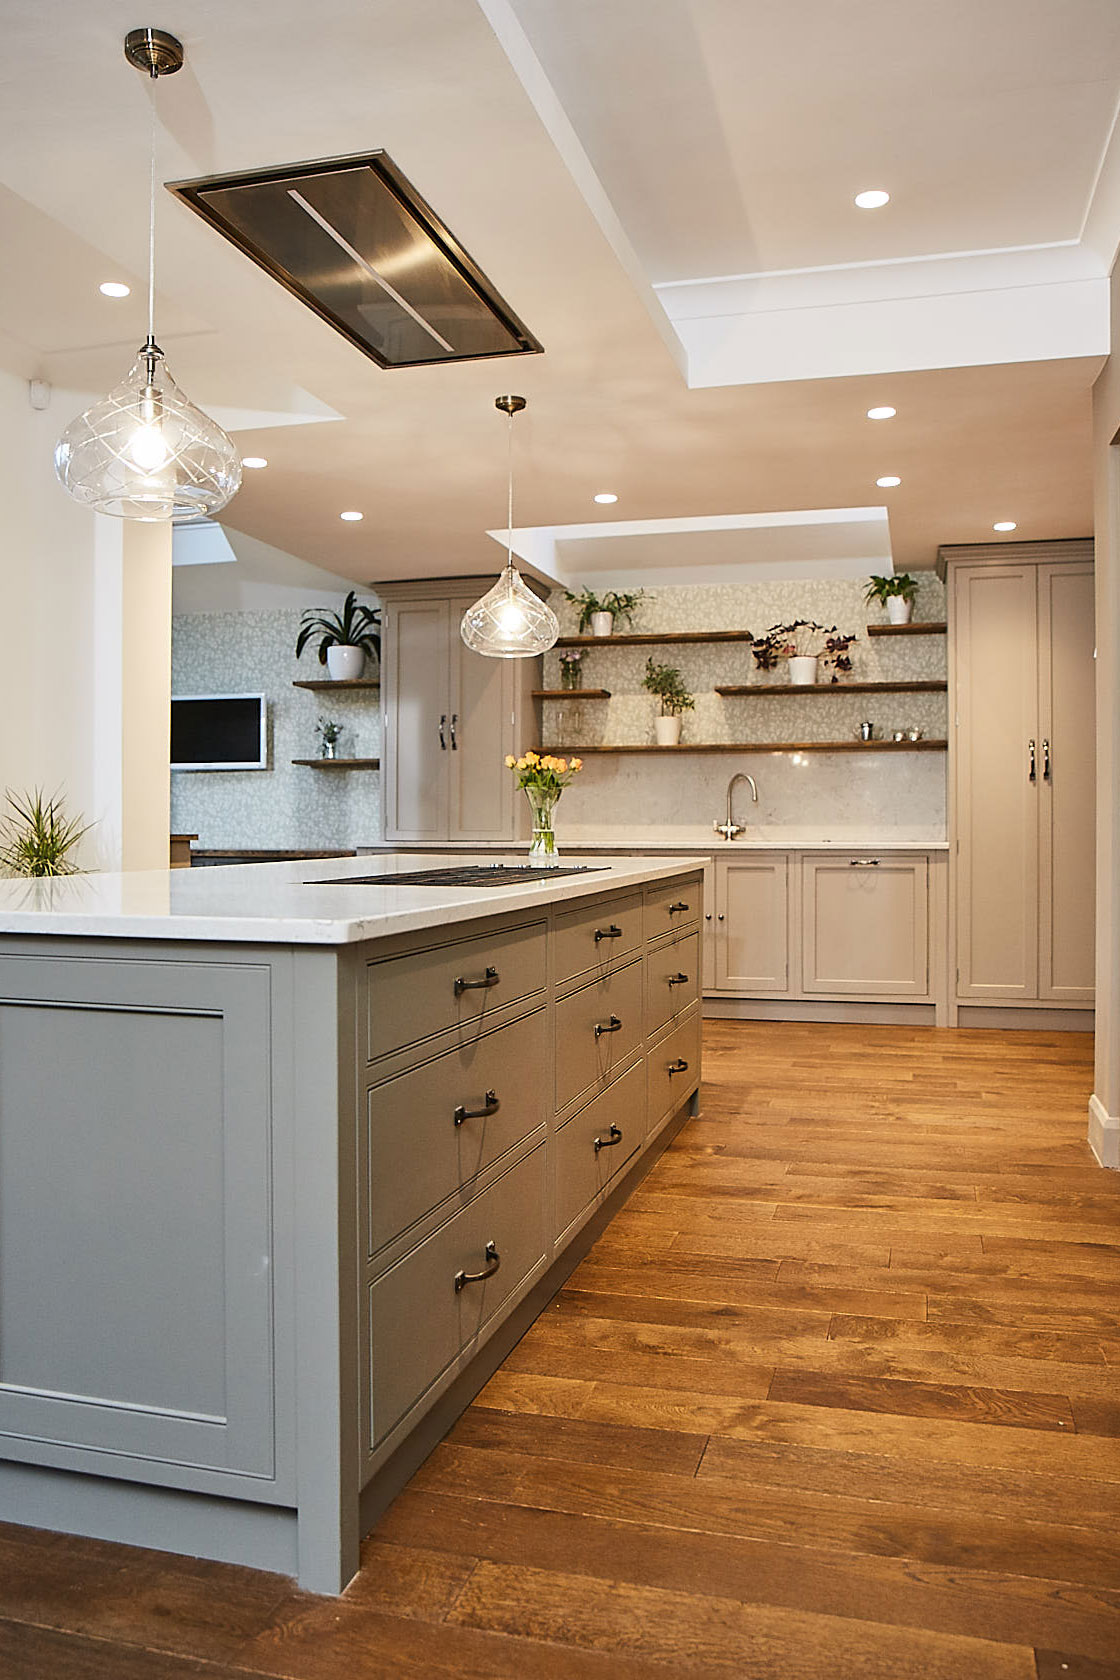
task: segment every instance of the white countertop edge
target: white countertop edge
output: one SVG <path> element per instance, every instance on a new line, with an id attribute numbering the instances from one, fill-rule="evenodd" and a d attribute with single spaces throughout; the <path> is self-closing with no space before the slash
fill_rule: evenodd
<path id="1" fill-rule="evenodd" d="M 462 924 L 496 915 L 535 910 L 702 869 L 705 856 L 599 861 L 593 875 L 556 875 L 541 869 L 539 881 L 496 888 L 355 886 L 333 884 L 339 876 L 371 874 L 371 856 L 364 857 L 207 868 L 66 877 L 52 882 L 0 881 L 0 934 L 232 943 L 339 946 L 430 928 Z M 30 892 L 42 900 L 86 897 L 86 906 L 40 904 L 17 908 L 10 901 Z M 362 893 L 377 901 L 348 915 L 340 913 Z M 419 865 L 418 854 L 395 853 L 405 874 Z M 459 852 L 441 854 L 451 867 L 468 861 Z M 570 865 L 597 862 L 573 854 L 562 861 Z M 389 857 L 376 853 L 377 872 L 384 873 Z M 299 913 L 298 899 L 311 892 L 306 913 Z M 438 867 L 438 858 L 425 858 L 430 867 Z M 123 902 L 110 908 L 114 895 Z"/>
<path id="2" fill-rule="evenodd" d="M 944 838 L 884 838 L 880 836 L 851 836 L 836 838 L 753 838 L 730 841 L 714 836 L 709 839 L 659 839 L 600 840 L 586 836 L 568 841 L 566 848 L 560 835 L 562 857 L 590 855 L 594 852 L 618 852 L 632 855 L 637 852 L 684 852 L 718 857 L 745 851 L 754 851 L 909 852 L 948 851 L 950 842 Z M 442 842 L 430 848 L 419 843 L 394 846 L 375 843 L 358 847 L 359 855 L 376 856 L 406 854 L 419 857 L 437 854 L 452 855 L 458 851 L 515 856 L 524 854 L 524 847 L 516 843 L 492 842 L 482 844 L 462 842 Z"/>

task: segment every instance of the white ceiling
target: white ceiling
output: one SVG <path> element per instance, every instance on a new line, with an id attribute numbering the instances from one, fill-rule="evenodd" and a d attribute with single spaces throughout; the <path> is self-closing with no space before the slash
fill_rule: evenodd
<path id="1" fill-rule="evenodd" d="M 465 573 L 493 566 L 492 529 L 504 515 L 505 421 L 492 407 L 498 391 L 524 391 L 531 406 L 515 423 L 520 522 L 565 527 L 595 518 L 594 492 L 618 493 L 610 518 L 645 521 L 804 508 L 861 508 L 879 500 L 875 477 L 896 471 L 904 484 L 884 494 L 896 567 L 930 566 L 938 543 L 985 540 L 996 518 L 1018 519 L 1017 539 L 1082 535 L 1090 526 L 1089 390 L 1107 346 L 1095 314 L 1114 217 L 1110 134 L 1120 80 L 1117 8 L 1094 0 L 773 6 L 772 0 L 463 0 L 277 0 L 268 8 L 185 0 L 146 20 L 120 0 L 6 0 L 0 20 L 0 361 L 55 383 L 60 431 L 83 392 L 97 393 L 120 379 L 142 334 L 149 85 L 123 62 L 122 35 L 141 20 L 174 30 L 187 45 L 187 69 L 156 87 L 160 178 L 169 180 L 385 147 L 546 347 L 544 356 L 383 373 L 168 196 L 159 205 L 159 334 L 179 384 L 237 429 L 239 447 L 268 457 L 223 516 L 233 528 L 350 579 Z M 875 359 L 886 309 L 901 307 L 875 265 L 955 251 L 1061 241 L 1062 292 L 1046 251 L 1026 253 L 1038 291 L 1077 317 L 1062 337 L 1041 302 L 986 359 L 974 316 L 921 358 L 922 308 L 955 289 L 1004 317 L 1023 276 L 1004 269 L 979 284 L 947 258 L 908 276 L 906 343 L 892 361 Z M 789 360 L 759 376 L 748 347 L 786 335 L 842 348 L 847 335 L 805 297 L 765 292 L 767 314 L 739 330 L 752 303 L 725 291 L 729 275 L 800 266 L 848 288 L 828 308 L 864 311 L 841 377 L 821 353 L 791 379 Z M 852 208 L 852 191 L 881 183 L 896 195 L 885 213 Z M 101 299 L 97 282 L 124 276 L 137 288 L 123 304 Z M 658 294 L 657 282 L 700 279 L 704 303 L 686 288 Z M 897 420 L 868 423 L 867 406 L 893 402 Z M 364 510 L 361 525 L 338 522 L 345 507 Z"/>

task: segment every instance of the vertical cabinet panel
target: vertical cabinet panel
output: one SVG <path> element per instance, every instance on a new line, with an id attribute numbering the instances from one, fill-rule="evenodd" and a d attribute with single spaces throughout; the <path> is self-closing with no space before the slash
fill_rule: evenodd
<path id="1" fill-rule="evenodd" d="M 386 723 L 385 835 L 387 839 L 436 840 L 448 837 L 448 786 L 446 766 L 451 705 L 447 658 L 449 608 L 446 601 L 401 602 L 388 613 L 384 680 Z"/>
<path id="2" fill-rule="evenodd" d="M 802 926 L 803 988 L 806 993 L 842 993 L 922 997 L 928 994 L 928 864 L 925 856 L 886 855 L 876 860 L 861 853 L 853 856 L 802 858 Z"/>
<path id="3" fill-rule="evenodd" d="M 449 782 L 449 835 L 462 839 L 483 841 L 509 838 L 513 782 L 503 757 L 514 750 L 514 661 L 484 658 L 465 647 L 459 634 L 460 619 L 475 597 L 451 601 L 448 631 L 451 680 L 450 704 L 453 729 L 447 766 Z"/>
<path id="4" fill-rule="evenodd" d="M 1041 565 L 1038 578 L 1039 612 L 1040 852 L 1041 908 L 1039 994 L 1042 998 L 1072 1002 L 1091 1001 L 1094 993 L 1095 841 L 1094 829 L 1095 793 L 1094 579 L 1092 565 Z"/>
<path id="5" fill-rule="evenodd" d="M 957 879 L 958 996 L 976 999 L 1031 999 L 1038 994 L 1038 804 L 1041 769 L 1037 706 L 1036 565 L 1009 564 L 954 567 L 952 602 L 955 632 L 957 724 L 955 735 L 955 810 L 959 853 Z M 1030 779 L 1030 741 L 1035 741 L 1035 780 Z"/>
<path id="6" fill-rule="evenodd" d="M 757 853 L 716 860 L 716 899 L 715 984 L 721 989 L 750 992 L 782 993 L 788 989 L 788 857 L 784 854 Z"/>

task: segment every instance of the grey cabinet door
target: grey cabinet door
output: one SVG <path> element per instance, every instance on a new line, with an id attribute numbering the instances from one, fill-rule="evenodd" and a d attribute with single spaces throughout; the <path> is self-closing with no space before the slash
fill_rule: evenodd
<path id="1" fill-rule="evenodd" d="M 230 1471 L 267 1480 L 274 1474 L 274 1450 L 269 969 L 249 964 L 7 954 L 0 960 L 0 1454 L 19 1457 L 29 1442 L 68 1454 L 56 1461 L 112 1474 L 116 1452 L 132 1465 L 160 1463 L 162 1481 L 186 1480 L 173 1469 Z"/>
<path id="2" fill-rule="evenodd" d="M 928 861 L 925 855 L 884 854 L 881 858 L 863 851 L 849 855 L 803 856 L 801 909 L 802 983 L 804 993 L 927 997 L 929 993 L 928 908 Z"/>
<path id="3" fill-rule="evenodd" d="M 396 601 L 386 608 L 383 679 L 386 739 L 384 790 L 386 839 L 423 842 L 448 838 L 448 764 L 451 753 L 452 712 L 447 656 L 449 607 L 445 600 Z"/>
<path id="4" fill-rule="evenodd" d="M 1092 563 L 1040 565 L 1039 569 L 1040 735 L 1039 787 L 1040 845 L 1040 933 L 1039 994 L 1042 999 L 1075 1003 L 1094 1000 L 1095 927 L 1095 757 L 1094 580 Z"/>
<path id="5" fill-rule="evenodd" d="M 458 631 L 461 617 L 474 598 L 450 601 L 447 652 L 449 671 L 452 738 L 447 764 L 449 837 L 480 841 L 508 839 L 513 833 L 514 780 L 503 761 L 514 748 L 516 661 L 482 657 L 465 646 Z"/>
<path id="6" fill-rule="evenodd" d="M 716 859 L 716 901 L 715 984 L 718 989 L 736 992 L 781 994 L 789 990 L 788 888 L 788 855 L 762 852 Z"/>

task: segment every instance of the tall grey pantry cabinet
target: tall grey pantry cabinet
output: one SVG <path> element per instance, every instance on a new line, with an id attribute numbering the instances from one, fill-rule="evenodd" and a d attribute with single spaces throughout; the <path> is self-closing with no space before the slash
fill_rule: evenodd
<path id="1" fill-rule="evenodd" d="M 492 584 L 491 577 L 377 584 L 383 605 L 382 660 L 384 839 L 397 842 L 496 841 L 525 838 L 529 811 L 503 761 L 507 754 L 519 755 L 539 741 L 539 720 L 531 693 L 541 682 L 540 658 L 511 660 L 483 658 L 465 647 L 458 632 L 463 613 Z"/>
<path id="2" fill-rule="evenodd" d="M 1090 1025 L 1094 982 L 1094 621 L 1092 542 L 1088 540 L 943 547 L 949 595 L 951 720 L 950 738 L 950 830 L 959 1020 L 983 1024 L 979 1008 L 1081 1009 Z"/>

